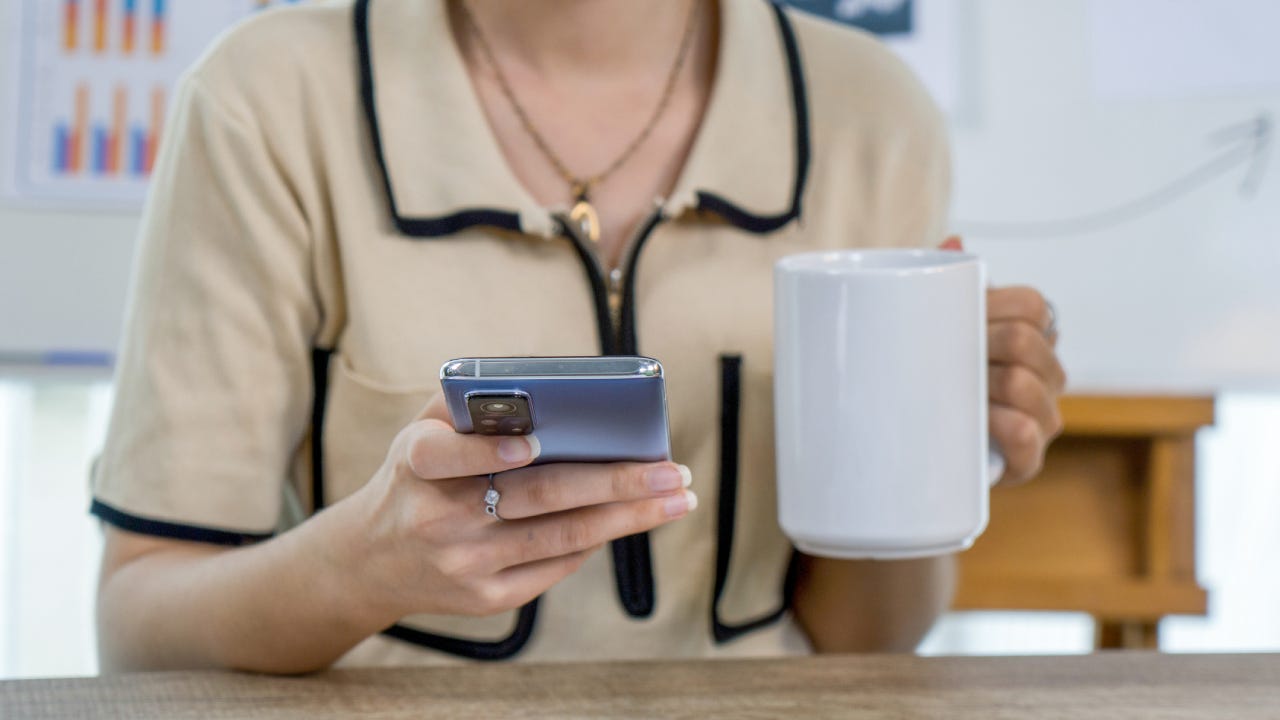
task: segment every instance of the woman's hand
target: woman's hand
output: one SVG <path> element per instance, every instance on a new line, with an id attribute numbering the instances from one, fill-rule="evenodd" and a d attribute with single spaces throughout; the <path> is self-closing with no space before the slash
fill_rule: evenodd
<path id="1" fill-rule="evenodd" d="M 990 433 L 1005 457 L 1007 467 L 1001 481 L 1005 483 L 1020 483 L 1032 478 L 1040 471 L 1048 444 L 1062 431 L 1063 423 L 1058 407 L 1058 399 L 1064 388 L 1067 377 L 1055 353 L 1057 333 L 1053 325 L 1053 311 L 1040 293 L 1029 287 L 990 288 L 987 293 L 990 418 Z"/>
<path id="2" fill-rule="evenodd" d="M 1057 332 L 1052 308 L 1039 292 L 1029 287 L 990 288 L 987 293 L 990 424 L 990 433 L 1005 457 L 1006 467 L 1001 483 L 1022 483 L 1035 476 L 1041 469 L 1048 444 L 1061 432 L 1063 425 L 1057 402 L 1065 387 L 1066 375 L 1056 355 Z M 952 236 L 941 245 L 942 250 L 963 250 L 961 238 Z"/>
<path id="3" fill-rule="evenodd" d="M 341 561 L 365 601 L 389 623 L 406 615 L 418 613 L 485 616 L 520 607 L 578 569 L 592 552 L 614 539 L 650 530 L 684 516 L 696 506 L 688 469 L 673 463 L 558 464 L 530 466 L 540 448 L 534 436 L 496 437 L 455 433 L 439 396 L 392 443 L 386 461 L 368 484 L 348 499 L 346 545 Z M 498 473 L 493 482 L 502 495 L 497 508 L 502 520 L 486 515 L 484 499 L 490 473 Z"/>

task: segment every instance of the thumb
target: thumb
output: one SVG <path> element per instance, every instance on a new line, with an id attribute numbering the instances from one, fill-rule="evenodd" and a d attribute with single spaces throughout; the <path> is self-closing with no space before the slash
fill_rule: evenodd
<path id="1" fill-rule="evenodd" d="M 963 245 L 961 237 L 957 235 L 951 235 L 938 248 L 942 250 L 959 251 L 963 251 Z"/>

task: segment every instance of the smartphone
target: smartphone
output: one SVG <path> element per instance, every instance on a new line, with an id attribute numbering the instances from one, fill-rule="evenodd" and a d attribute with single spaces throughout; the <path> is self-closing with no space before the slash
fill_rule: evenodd
<path id="1" fill-rule="evenodd" d="M 457 432 L 490 435 L 513 435 L 536 434 L 542 450 L 535 463 L 570 462 L 659 461 L 671 459 L 663 368 L 656 359 L 635 356 L 608 356 L 600 357 L 527 357 L 461 358 L 448 361 L 441 367 L 440 378 L 451 418 Z"/>

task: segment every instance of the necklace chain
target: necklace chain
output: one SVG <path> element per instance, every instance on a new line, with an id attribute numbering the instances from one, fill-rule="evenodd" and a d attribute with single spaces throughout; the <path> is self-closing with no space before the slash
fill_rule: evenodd
<path id="1" fill-rule="evenodd" d="M 574 200 L 580 203 L 588 203 L 592 189 L 604 181 L 633 156 L 650 135 L 669 104 L 679 75 L 689 52 L 694 34 L 698 0 L 691 1 L 683 37 L 677 54 L 667 78 L 658 103 L 648 120 L 639 133 L 605 169 L 593 175 L 582 177 L 574 174 L 536 128 L 524 108 L 519 102 L 477 21 L 465 1 L 459 3 L 462 18 L 477 41 L 478 46 L 493 71 L 501 91 L 510 105 L 523 128 L 546 159 L 570 186 Z"/>

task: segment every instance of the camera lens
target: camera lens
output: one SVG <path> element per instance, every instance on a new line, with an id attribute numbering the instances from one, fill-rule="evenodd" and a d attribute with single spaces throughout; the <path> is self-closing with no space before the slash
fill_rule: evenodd
<path id="1" fill-rule="evenodd" d="M 514 412 L 516 408 L 512 403 L 506 402 L 495 402 L 484 403 L 481 408 L 485 413 L 500 414 L 509 414 Z"/>

